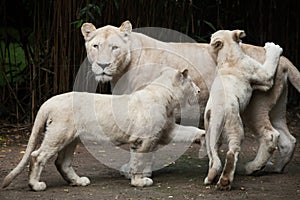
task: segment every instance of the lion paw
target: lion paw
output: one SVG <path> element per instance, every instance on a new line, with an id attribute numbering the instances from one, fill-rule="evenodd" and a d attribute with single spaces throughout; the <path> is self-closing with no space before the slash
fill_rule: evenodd
<path id="1" fill-rule="evenodd" d="M 204 183 L 205 185 L 209 185 L 212 184 L 212 183 L 217 175 L 219 170 L 215 168 L 211 168 L 208 173 L 206 179 L 205 177 Z"/>
<path id="2" fill-rule="evenodd" d="M 204 180 L 204 185 L 211 185 L 212 181 L 208 179 L 210 178 L 206 177 Z"/>
<path id="3" fill-rule="evenodd" d="M 90 184 L 90 182 L 89 178 L 85 177 L 81 177 L 78 182 L 79 185 L 82 186 L 86 186 Z"/>
<path id="4" fill-rule="evenodd" d="M 278 56 L 282 54 L 283 49 L 278 45 L 276 45 L 272 42 L 266 42 L 264 48 L 266 49 L 267 53 L 272 53 L 270 54 Z"/>
<path id="5" fill-rule="evenodd" d="M 151 178 L 145 177 L 144 178 L 138 179 L 132 179 L 131 181 L 131 185 L 139 187 L 150 186 L 153 184 L 153 180 Z"/>
<path id="6" fill-rule="evenodd" d="M 216 186 L 217 189 L 222 190 L 230 190 L 231 188 L 231 181 L 227 178 L 221 177 Z"/>
<path id="7" fill-rule="evenodd" d="M 44 191 L 46 188 L 46 183 L 44 182 L 37 182 L 34 184 L 30 184 L 30 187 L 33 189 L 31 190 L 38 191 Z"/>
<path id="8" fill-rule="evenodd" d="M 256 164 L 252 162 L 250 162 L 246 164 L 244 168 L 245 168 L 245 173 L 246 175 L 250 175 L 258 172 L 263 170 L 265 166 L 259 166 Z"/>
<path id="9" fill-rule="evenodd" d="M 89 178 L 85 177 L 81 177 L 78 179 L 73 183 L 70 184 L 73 186 L 86 186 L 90 184 L 90 182 Z"/>
<path id="10" fill-rule="evenodd" d="M 245 174 L 249 175 L 253 173 L 255 171 L 259 169 L 257 169 L 253 166 L 252 162 L 250 162 L 248 163 L 244 166 L 245 172 Z"/>

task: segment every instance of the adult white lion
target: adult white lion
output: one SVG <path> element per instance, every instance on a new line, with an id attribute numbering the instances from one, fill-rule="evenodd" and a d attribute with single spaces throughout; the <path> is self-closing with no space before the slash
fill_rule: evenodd
<path id="1" fill-rule="evenodd" d="M 84 37 L 88 60 L 97 81 L 106 82 L 110 81 L 112 89 L 124 74 L 130 71 L 135 71 L 135 73 L 128 73 L 126 77 L 128 81 L 125 88 L 123 88 L 123 92 L 130 90 L 134 91 L 142 86 L 145 78 L 151 79 L 155 78 L 156 73 L 138 73 L 142 65 L 154 64 L 169 65 L 181 71 L 183 67 L 187 67 L 193 80 L 202 91 L 199 98 L 201 118 L 209 95 L 210 88 L 215 76 L 216 62 L 216 56 L 213 52 L 208 44 L 194 43 L 168 43 L 159 41 L 140 33 L 132 32 L 132 26 L 129 21 L 125 21 L 119 28 L 110 25 L 96 29 L 94 25 L 90 23 L 83 24 L 82 29 L 82 33 Z M 277 70 L 274 85 L 269 91 L 265 92 L 258 91 L 254 93 L 250 103 L 246 109 L 242 117 L 246 126 L 258 135 L 260 145 L 255 159 L 246 165 L 246 173 L 250 174 L 265 167 L 265 170 L 276 172 L 282 172 L 292 157 L 296 142 L 296 140 L 289 132 L 286 122 L 287 78 L 300 92 L 300 74 L 294 65 L 286 58 L 281 56 L 279 66 Z M 258 61 L 263 63 L 265 59 L 265 51 L 263 47 L 244 44 L 242 46 L 244 52 Z M 266 165 L 277 146 L 281 155 L 273 165 Z M 280 134 L 278 144 L 273 136 Z M 267 155 L 263 157 L 260 155 Z"/>

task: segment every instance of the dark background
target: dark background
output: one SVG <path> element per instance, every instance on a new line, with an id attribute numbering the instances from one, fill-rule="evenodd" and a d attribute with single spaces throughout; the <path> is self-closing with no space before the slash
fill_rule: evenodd
<path id="1" fill-rule="evenodd" d="M 149 26 L 162 27 L 179 31 L 191 37 L 199 42 L 209 42 L 210 35 L 218 29 L 244 29 L 247 35 L 243 42 L 264 46 L 265 41 L 272 41 L 279 44 L 284 50 L 283 54 L 287 57 L 297 66 L 299 65 L 299 41 L 300 5 L 299 1 L 284 0 L 253 0 L 249 1 L 239 0 L 132 0 L 49 0 L 45 1 L 37 0 L 1 0 L 0 5 L 0 13 L 1 17 L 0 28 L 0 40 L 1 44 L 0 53 L 0 119 L 16 123 L 30 122 L 41 104 L 50 97 L 57 94 L 72 90 L 74 80 L 78 69 L 85 57 L 84 41 L 81 34 L 80 27 L 84 22 L 90 22 L 99 27 L 109 24 L 119 26 L 126 20 L 130 20 L 134 28 Z M 299 107 L 299 97 L 298 92 L 290 86 L 288 106 Z"/>

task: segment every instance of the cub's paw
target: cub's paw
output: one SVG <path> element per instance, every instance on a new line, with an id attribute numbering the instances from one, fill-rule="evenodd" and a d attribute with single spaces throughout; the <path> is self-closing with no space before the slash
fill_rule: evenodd
<path id="1" fill-rule="evenodd" d="M 244 167 L 246 176 L 247 175 L 255 175 L 262 174 L 264 171 L 265 165 L 261 166 L 263 165 L 256 165 L 258 164 L 252 161 L 250 162 L 248 162 Z"/>
<path id="2" fill-rule="evenodd" d="M 244 167 L 246 176 L 247 175 L 250 175 L 254 172 L 258 170 L 260 170 L 256 167 L 255 166 L 252 162 L 248 162 Z"/>
<path id="3" fill-rule="evenodd" d="M 210 178 L 206 177 L 204 180 L 204 185 L 211 185 L 212 181 L 208 179 Z"/>
<path id="4" fill-rule="evenodd" d="M 153 180 L 151 178 L 145 177 L 144 178 L 134 179 L 131 180 L 131 185 L 134 186 L 140 187 L 151 186 L 153 184 Z"/>
<path id="5" fill-rule="evenodd" d="M 73 186 L 86 186 L 90 184 L 90 182 L 89 178 L 85 177 L 81 177 L 78 179 L 73 183 L 70 184 Z"/>
<path id="6" fill-rule="evenodd" d="M 216 186 L 217 189 L 220 190 L 230 190 L 231 188 L 231 184 L 232 180 L 231 182 L 230 178 L 222 176 L 221 176 Z"/>
<path id="7" fill-rule="evenodd" d="M 218 182 L 216 186 L 217 189 L 220 190 L 230 190 L 231 188 L 231 181 L 227 178 L 221 177 Z"/>
<path id="8" fill-rule="evenodd" d="M 277 56 L 281 55 L 283 51 L 283 49 L 278 45 L 276 45 L 272 42 L 267 42 L 264 47 L 267 52 L 267 53 L 271 53 L 276 55 Z"/>
<path id="9" fill-rule="evenodd" d="M 275 46 L 277 46 L 272 42 L 266 42 L 264 47 L 266 50 L 271 48 Z"/>
<path id="10" fill-rule="evenodd" d="M 205 177 L 204 183 L 205 185 L 209 185 L 212 184 L 212 183 L 215 179 L 219 171 L 219 170 L 215 168 L 211 168 L 208 173 L 206 179 Z"/>
<path id="11" fill-rule="evenodd" d="M 46 183 L 44 182 L 37 182 L 33 184 L 29 184 L 29 186 L 30 186 L 32 190 L 37 191 L 42 191 L 46 190 Z"/>

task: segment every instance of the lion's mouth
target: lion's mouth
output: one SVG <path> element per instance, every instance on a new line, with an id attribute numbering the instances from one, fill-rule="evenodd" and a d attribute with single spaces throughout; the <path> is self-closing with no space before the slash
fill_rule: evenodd
<path id="1" fill-rule="evenodd" d="M 111 74 L 105 71 L 100 72 L 102 73 L 96 73 L 94 72 L 96 76 L 104 75 L 109 76 L 113 76 Z"/>
<path id="2" fill-rule="evenodd" d="M 112 75 L 106 74 L 107 73 L 103 73 L 99 74 L 95 74 L 95 78 L 98 83 L 99 81 L 103 83 L 107 82 L 112 80 Z"/>

